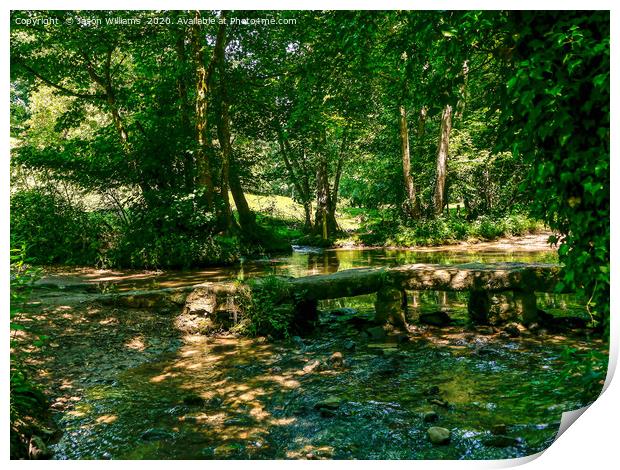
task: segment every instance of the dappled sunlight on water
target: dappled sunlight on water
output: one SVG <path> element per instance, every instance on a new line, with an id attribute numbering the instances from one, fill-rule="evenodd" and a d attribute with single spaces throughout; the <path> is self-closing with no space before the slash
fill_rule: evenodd
<path id="1" fill-rule="evenodd" d="M 54 448 L 55 458 L 172 459 L 273 458 L 335 459 L 481 459 L 518 457 L 544 450 L 555 438 L 562 411 L 579 407 L 596 397 L 587 396 L 562 374 L 562 352 L 566 347 L 604 349 L 602 344 L 587 337 L 587 333 L 522 332 L 516 339 L 504 336 L 497 330 L 471 327 L 467 322 L 467 295 L 459 292 L 407 292 L 409 331 L 392 331 L 386 336 L 372 337 L 368 322 L 374 315 L 375 294 L 320 302 L 320 326 L 311 336 L 288 341 L 184 335 L 174 328 L 174 315 L 104 308 L 76 302 L 53 305 L 48 310 L 59 330 L 57 356 L 48 359 L 49 379 L 65 387 L 66 397 L 59 397 L 58 419 L 65 432 Z M 509 262 L 557 262 L 555 253 L 549 251 L 367 250 L 295 251 L 291 256 L 244 262 L 239 266 L 167 273 L 56 273 L 45 281 L 95 284 L 104 291 L 189 285 L 211 280 L 239 279 L 268 274 L 295 276 L 336 272 L 351 268 L 419 263 Z M 556 315 L 587 316 L 583 305 L 572 295 L 539 294 L 538 306 Z M 428 440 L 426 430 L 434 424 L 451 430 L 452 440 L 448 446 L 433 446 Z M 421 313 L 446 311 L 452 320 L 451 326 L 435 327 L 418 323 Z M 498 445 L 490 431 L 496 426 L 505 426 L 505 440 Z M 66 361 L 72 375 L 64 378 L 62 369 L 54 371 L 54 361 Z M 438 421 L 425 421 L 428 412 L 436 413 Z"/>

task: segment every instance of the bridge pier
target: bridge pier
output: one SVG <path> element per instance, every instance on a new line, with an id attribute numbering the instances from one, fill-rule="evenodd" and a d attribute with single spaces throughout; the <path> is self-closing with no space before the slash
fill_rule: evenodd
<path id="1" fill-rule="evenodd" d="M 406 304 L 406 294 L 404 290 L 400 290 L 393 287 L 385 287 L 377 291 L 377 298 L 375 304 L 375 321 L 380 324 L 388 323 L 394 326 L 406 328 L 405 310 Z"/>
<path id="2" fill-rule="evenodd" d="M 300 300 L 294 304 L 294 323 L 300 332 L 308 332 L 312 330 L 318 320 L 318 301 L 314 300 Z"/>
<path id="3" fill-rule="evenodd" d="M 538 321 L 538 310 L 536 304 L 536 297 L 533 292 L 515 291 L 496 292 L 480 291 L 471 291 L 469 296 L 468 309 L 469 317 L 473 322 L 483 324 L 498 325 L 510 322 L 516 322 L 528 325 Z"/>

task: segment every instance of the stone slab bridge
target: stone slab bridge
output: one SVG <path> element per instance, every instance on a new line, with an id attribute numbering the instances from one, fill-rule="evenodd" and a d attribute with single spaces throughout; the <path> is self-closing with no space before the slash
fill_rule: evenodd
<path id="1" fill-rule="evenodd" d="M 536 305 L 536 292 L 558 292 L 556 287 L 561 277 L 561 266 L 552 264 L 502 263 L 470 263 L 456 265 L 416 264 L 391 267 L 349 269 L 331 274 L 295 278 L 279 277 L 275 292 L 272 285 L 269 298 L 274 308 L 293 313 L 297 327 L 311 326 L 317 318 L 317 301 L 377 293 L 375 306 L 377 323 L 387 323 L 397 326 L 406 326 L 405 311 L 407 304 L 406 291 L 469 291 L 468 311 L 471 320 L 475 323 L 496 325 L 510 321 L 516 321 L 526 325 L 539 321 L 539 311 Z M 267 278 L 258 278 L 249 283 L 229 282 L 214 282 L 157 291 L 117 294 L 108 299 L 128 306 L 153 307 L 165 304 L 184 305 L 184 314 L 204 320 L 204 331 L 226 328 L 243 317 L 244 310 L 258 290 L 269 288 Z"/>
<path id="2" fill-rule="evenodd" d="M 483 324 L 498 324 L 510 321 L 517 321 L 527 325 L 539 321 L 535 292 L 556 292 L 556 287 L 561 276 L 561 267 L 552 264 L 500 263 L 485 264 L 469 263 L 456 265 L 416 264 L 390 268 L 358 269 L 345 270 L 334 274 L 304 277 L 291 280 L 294 291 L 301 292 L 302 298 L 311 303 L 324 299 L 355 296 L 377 292 L 375 306 L 377 322 L 390 323 L 397 326 L 405 325 L 405 310 L 407 306 L 406 290 L 417 291 L 427 290 L 438 291 L 469 291 L 468 312 L 472 321 Z"/>
<path id="3" fill-rule="evenodd" d="M 332 274 L 303 277 L 290 280 L 292 292 L 312 307 L 319 300 L 330 299 L 376 293 L 377 297 L 375 304 L 376 320 L 381 323 L 390 323 L 397 326 L 405 325 L 405 310 L 407 306 L 406 290 L 415 291 L 429 290 L 436 291 L 469 291 L 468 312 L 471 320 L 476 323 L 487 324 L 499 324 L 514 320 L 527 325 L 539 321 L 535 292 L 557 292 L 557 285 L 561 277 L 561 267 L 553 264 L 503 263 L 469 263 L 456 265 L 416 264 L 387 268 L 365 268 L 345 270 Z M 306 306 L 305 313 L 311 313 Z"/>

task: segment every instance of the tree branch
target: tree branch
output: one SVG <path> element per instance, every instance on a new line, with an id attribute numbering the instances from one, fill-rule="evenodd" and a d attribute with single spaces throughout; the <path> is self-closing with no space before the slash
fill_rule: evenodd
<path id="1" fill-rule="evenodd" d="M 43 76 L 38 72 L 28 65 L 21 61 L 16 62 L 27 71 L 48 85 L 60 91 L 66 95 L 86 99 L 102 99 L 106 96 L 99 94 L 91 94 L 79 93 L 71 90 L 59 84 L 55 83 Z"/>

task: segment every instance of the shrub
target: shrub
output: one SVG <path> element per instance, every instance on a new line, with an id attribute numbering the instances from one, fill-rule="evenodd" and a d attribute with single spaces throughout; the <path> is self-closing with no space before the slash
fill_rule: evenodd
<path id="1" fill-rule="evenodd" d="M 10 342 L 11 350 L 10 377 L 10 416 L 11 458 L 25 458 L 29 457 L 28 437 L 36 426 L 37 418 L 45 414 L 48 408 L 48 403 L 44 395 L 40 390 L 29 378 L 29 372 L 23 361 L 24 350 L 16 340 L 16 335 L 27 330 L 22 321 L 22 309 L 30 294 L 33 282 L 39 277 L 39 272 L 25 263 L 25 254 L 23 249 L 11 250 L 10 281 L 10 326 L 11 338 Z M 29 339 L 25 347 L 41 347 L 47 338 L 41 335 L 34 335 L 32 331 L 28 331 Z"/>
<path id="2" fill-rule="evenodd" d="M 146 205 L 142 203 L 133 207 L 129 212 L 129 223 L 120 228 L 109 256 L 115 265 L 143 268 L 155 268 L 164 267 L 187 268 L 193 266 L 202 266 L 220 263 L 232 263 L 239 258 L 239 244 L 236 238 L 214 234 L 215 216 L 196 201 L 193 195 L 180 195 L 170 194 L 166 204 Z"/>
<path id="3" fill-rule="evenodd" d="M 522 235 L 540 230 L 544 227 L 540 222 L 533 220 L 522 214 L 511 214 L 513 215 L 492 217 L 488 215 L 481 216 L 473 221 L 468 221 L 464 218 L 455 215 L 429 219 L 413 220 L 409 219 L 403 220 L 386 219 L 375 222 L 364 227 L 368 232 L 359 236 L 362 242 L 369 245 L 402 246 L 416 246 L 448 244 L 469 238 L 476 238 L 492 240 L 502 236 L 513 235 Z"/>
<path id="4" fill-rule="evenodd" d="M 252 294 L 244 307 L 245 315 L 236 328 L 237 332 L 251 336 L 262 335 L 270 335 L 277 338 L 289 338 L 293 326 L 294 314 L 293 304 L 281 302 L 288 294 L 289 283 L 284 282 L 282 278 L 275 276 L 269 276 L 256 280 L 248 281 Z"/>
<path id="5" fill-rule="evenodd" d="M 11 195 L 10 206 L 11 234 L 11 248 L 18 248 L 23 245 L 27 247 L 27 256 L 33 264 L 93 264 L 97 261 L 101 248 L 100 240 L 103 227 L 100 222 L 91 218 L 88 214 L 65 199 L 57 195 L 36 190 L 19 191 Z"/>

